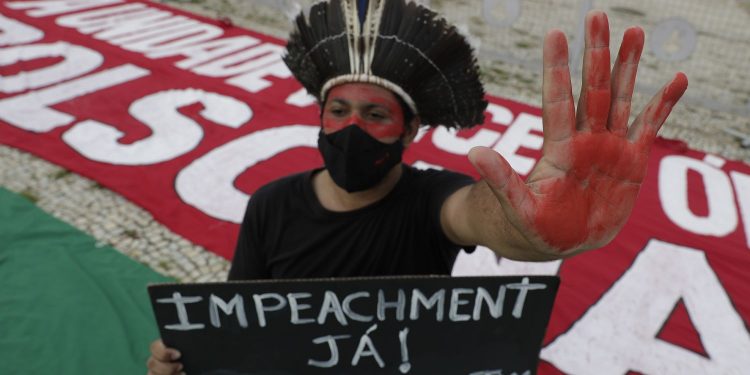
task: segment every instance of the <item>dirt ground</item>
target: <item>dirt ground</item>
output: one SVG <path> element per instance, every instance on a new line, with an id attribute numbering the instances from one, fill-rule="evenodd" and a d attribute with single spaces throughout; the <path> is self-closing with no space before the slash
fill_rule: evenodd
<path id="1" fill-rule="evenodd" d="M 647 33 L 647 45 L 640 65 L 638 83 L 633 105 L 636 112 L 643 107 L 652 94 L 677 71 L 684 71 L 690 79 L 690 88 L 662 130 L 662 137 L 686 141 L 691 148 L 750 163 L 750 148 L 742 148 L 740 135 L 745 134 L 750 147 L 750 71 L 745 67 L 750 55 L 750 0 L 723 0 L 709 3 L 698 0 L 678 0 L 655 2 L 644 0 L 622 1 L 526 0 L 522 2 L 465 0 L 421 0 L 426 4 L 443 14 L 468 36 L 477 49 L 487 90 L 491 94 L 539 106 L 541 102 L 541 83 L 540 64 L 542 36 L 549 28 L 558 27 L 568 34 L 572 51 L 576 46 L 575 36 L 580 34 L 578 25 L 586 6 L 606 10 L 610 16 L 612 46 L 619 46 L 620 36 L 625 27 L 635 24 L 643 26 Z M 214 18 L 226 18 L 236 25 L 284 39 L 290 31 L 292 17 L 314 1 L 305 0 L 159 0 L 169 5 Z M 649 38 L 674 17 L 686 20 L 695 32 L 689 36 L 696 44 L 689 58 L 678 61 L 662 61 L 649 52 Z M 662 46 L 665 51 L 675 50 L 686 36 L 674 31 Z M 519 4 L 520 13 L 514 14 L 513 3 Z M 574 71 L 574 87 L 580 83 Z"/>

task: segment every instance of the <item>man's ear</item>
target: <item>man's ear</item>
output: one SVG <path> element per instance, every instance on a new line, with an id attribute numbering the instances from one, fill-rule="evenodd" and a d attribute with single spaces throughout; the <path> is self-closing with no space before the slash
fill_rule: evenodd
<path id="1" fill-rule="evenodd" d="M 418 116 L 414 116 L 410 123 L 406 126 L 404 135 L 402 141 L 405 148 L 411 144 L 418 133 L 421 124 L 421 120 Z"/>

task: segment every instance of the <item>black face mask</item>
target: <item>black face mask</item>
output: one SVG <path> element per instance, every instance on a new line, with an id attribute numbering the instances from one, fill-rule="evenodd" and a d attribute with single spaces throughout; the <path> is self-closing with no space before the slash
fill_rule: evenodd
<path id="1" fill-rule="evenodd" d="M 403 144 L 400 139 L 392 144 L 381 143 L 356 125 L 350 125 L 343 129 L 327 135 L 321 130 L 318 141 L 318 148 L 324 160 L 326 168 L 336 184 L 350 193 L 369 189 L 377 185 L 394 166 L 400 163 L 404 148 Z"/>

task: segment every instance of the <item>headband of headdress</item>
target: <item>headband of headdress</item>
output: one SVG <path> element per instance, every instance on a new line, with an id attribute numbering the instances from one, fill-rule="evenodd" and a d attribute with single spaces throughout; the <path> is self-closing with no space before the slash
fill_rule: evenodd
<path id="1" fill-rule="evenodd" d="M 471 47 L 463 36 L 436 13 L 420 5 L 402 0 L 331 0 L 313 5 L 307 18 L 301 12 L 296 19 L 296 27 L 290 36 L 284 61 L 301 84 L 322 103 L 331 88 L 342 83 L 357 82 L 373 83 L 386 88 L 397 94 L 426 125 L 466 128 L 482 123 L 484 119 L 483 111 L 487 106 L 475 56 Z"/>

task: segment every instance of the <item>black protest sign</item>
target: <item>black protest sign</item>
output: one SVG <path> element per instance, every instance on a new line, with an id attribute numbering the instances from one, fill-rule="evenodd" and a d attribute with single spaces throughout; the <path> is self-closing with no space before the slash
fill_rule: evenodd
<path id="1" fill-rule="evenodd" d="M 181 350 L 185 371 L 190 375 L 271 374 L 407 374 L 526 375 L 535 373 L 540 349 L 559 283 L 558 277 L 545 276 L 465 277 L 431 276 L 301 280 L 277 280 L 197 284 L 162 284 L 149 286 L 149 292 L 161 336 L 166 345 Z"/>

